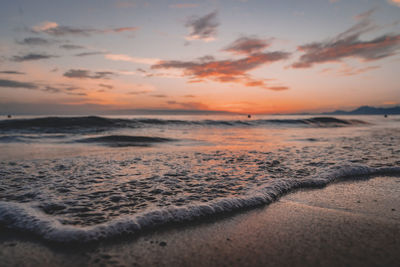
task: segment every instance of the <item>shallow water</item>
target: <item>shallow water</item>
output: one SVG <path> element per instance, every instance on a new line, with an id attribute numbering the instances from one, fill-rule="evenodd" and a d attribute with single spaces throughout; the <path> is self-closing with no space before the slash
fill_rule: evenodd
<path id="1" fill-rule="evenodd" d="M 104 238 L 125 232 L 137 232 L 144 228 L 175 221 L 190 220 L 223 212 L 269 203 L 281 194 L 298 187 L 321 186 L 335 179 L 350 176 L 400 172 L 400 116 L 391 116 L 386 119 L 376 116 L 339 117 L 335 119 L 325 119 L 300 116 L 278 116 L 256 117 L 250 120 L 239 117 L 178 117 L 105 118 L 91 117 L 28 119 L 0 120 L 0 223 L 10 227 L 30 231 L 51 240 L 89 240 Z"/>

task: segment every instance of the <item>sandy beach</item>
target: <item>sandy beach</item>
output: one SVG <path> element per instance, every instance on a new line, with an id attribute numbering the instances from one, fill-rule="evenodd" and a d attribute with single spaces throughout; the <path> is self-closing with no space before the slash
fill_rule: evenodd
<path id="1" fill-rule="evenodd" d="M 174 225 L 145 233 L 139 236 L 128 236 L 118 240 L 90 244 L 69 246 L 43 242 L 19 233 L 2 230 L 0 249 L 1 266 L 166 266 L 397 266 L 399 261 L 400 237 L 400 177 L 376 177 L 368 180 L 349 181 L 334 183 L 322 189 L 300 190 L 285 196 L 271 205 L 248 211 L 229 215 L 215 219 L 182 225 Z"/>

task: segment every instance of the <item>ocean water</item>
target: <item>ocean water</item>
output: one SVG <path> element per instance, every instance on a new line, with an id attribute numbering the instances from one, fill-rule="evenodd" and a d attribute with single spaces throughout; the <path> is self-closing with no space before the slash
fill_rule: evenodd
<path id="1" fill-rule="evenodd" d="M 0 120 L 0 225 L 7 228 L 29 232 L 43 239 L 59 242 L 86 242 L 110 238 L 129 233 L 133 234 L 169 223 L 179 223 L 237 210 L 268 204 L 286 192 L 303 187 L 320 187 L 338 179 L 350 179 L 368 175 L 400 174 L 400 116 L 355 116 L 323 117 L 301 116 L 254 116 L 250 119 L 244 116 L 209 116 L 186 116 L 52 117 L 18 117 Z"/>

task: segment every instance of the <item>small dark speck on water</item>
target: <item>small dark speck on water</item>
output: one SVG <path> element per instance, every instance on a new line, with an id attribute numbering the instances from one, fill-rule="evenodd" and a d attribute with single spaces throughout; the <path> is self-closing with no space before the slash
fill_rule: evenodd
<path id="1" fill-rule="evenodd" d="M 166 247 L 167 243 L 163 241 L 162 240 L 159 244 L 159 245 L 164 247 L 165 245 Z"/>
<path id="2" fill-rule="evenodd" d="M 395 211 L 397 210 L 393 208 L 390 210 Z"/>

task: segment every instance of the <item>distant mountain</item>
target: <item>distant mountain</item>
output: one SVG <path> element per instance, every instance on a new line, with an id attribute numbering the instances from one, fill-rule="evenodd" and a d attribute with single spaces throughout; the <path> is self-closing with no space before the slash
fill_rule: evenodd
<path id="1" fill-rule="evenodd" d="M 325 115 L 382 115 L 386 114 L 389 115 L 400 114 L 400 106 L 386 108 L 374 107 L 366 106 L 362 106 L 358 108 L 351 111 L 335 110 L 337 111 L 326 113 L 322 113 Z"/>

